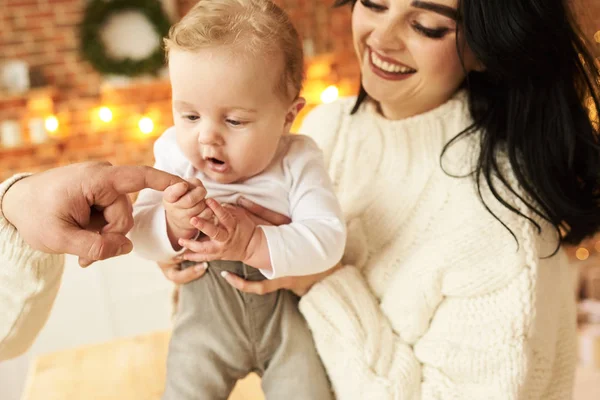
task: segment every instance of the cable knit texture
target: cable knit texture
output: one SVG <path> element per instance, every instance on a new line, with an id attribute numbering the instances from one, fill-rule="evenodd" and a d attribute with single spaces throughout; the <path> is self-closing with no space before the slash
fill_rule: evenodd
<path id="1" fill-rule="evenodd" d="M 301 132 L 312 136 L 322 148 L 348 224 L 347 248 L 343 260 L 344 268 L 314 286 L 299 305 L 312 330 L 317 345 L 339 400 L 438 399 L 571 399 L 576 358 L 575 303 L 566 255 L 561 251 L 552 256 L 558 240 L 552 227 L 536 218 L 543 229 L 540 235 L 533 225 L 502 206 L 484 184 L 481 191 L 486 204 L 515 234 L 519 242 L 484 208 L 472 177 L 466 177 L 473 169 L 478 144 L 476 134 L 460 140 L 440 159 L 444 144 L 472 123 L 464 91 L 434 110 L 404 120 L 392 121 L 382 118 L 368 102 L 354 115 L 349 115 L 355 99 L 349 98 L 316 108 L 306 117 Z M 533 219 L 523 202 L 501 190 L 504 198 Z M 517 182 L 505 165 L 512 186 Z"/>
<path id="2" fill-rule="evenodd" d="M 15 357 L 27 350 L 47 320 L 59 287 L 63 270 L 64 260 L 63 255 L 50 255 L 34 250 L 25 243 L 15 228 L 7 221 L 2 212 L 1 207 L 3 197 L 12 184 L 28 175 L 20 174 L 0 184 L 0 360 Z"/>

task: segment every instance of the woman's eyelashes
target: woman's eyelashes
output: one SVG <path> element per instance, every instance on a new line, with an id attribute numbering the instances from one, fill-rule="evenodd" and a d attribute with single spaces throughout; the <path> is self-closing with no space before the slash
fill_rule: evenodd
<path id="1" fill-rule="evenodd" d="M 386 10 L 388 9 L 384 6 L 373 2 L 374 1 L 368 0 L 360 0 L 361 3 L 364 7 L 376 12 L 381 12 Z"/>
<path id="2" fill-rule="evenodd" d="M 426 37 L 434 39 L 440 39 L 447 35 L 446 34 L 450 32 L 450 28 L 429 28 L 422 25 L 419 23 L 415 22 L 411 25 L 413 29 L 420 34 Z M 383 12 L 387 10 L 386 6 L 376 3 L 371 0 L 360 0 L 361 4 L 366 8 L 371 10 L 375 12 Z"/>
<path id="3" fill-rule="evenodd" d="M 436 28 L 434 29 L 425 27 L 417 22 L 413 22 L 412 26 L 415 31 L 421 34 L 426 37 L 434 39 L 440 39 L 447 35 L 446 34 L 450 32 L 450 28 Z"/>

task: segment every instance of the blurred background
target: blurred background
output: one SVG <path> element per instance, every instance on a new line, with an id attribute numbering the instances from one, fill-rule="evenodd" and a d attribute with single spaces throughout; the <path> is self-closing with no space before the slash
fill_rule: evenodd
<path id="1" fill-rule="evenodd" d="M 107 160 L 115 164 L 153 164 L 152 146 L 154 141 L 172 122 L 169 85 L 158 49 L 165 30 L 193 6 L 195 0 L 123 0 L 132 6 L 118 11 L 107 9 L 108 2 L 97 0 L 0 0 L 0 181 L 18 172 L 36 171 L 80 161 Z M 172 288 L 155 266 L 132 254 L 81 270 L 73 258 L 69 258 L 61 290 L 48 324 L 31 350 L 21 358 L 0 364 L 0 399 L 146 399 L 159 397 L 165 346 L 170 325 Z M 288 12 L 302 37 L 306 56 L 306 81 L 303 95 L 309 102 L 301 117 L 317 104 L 356 93 L 359 73 L 352 46 L 349 8 L 332 9 L 333 0 L 275 0 Z M 580 301 L 580 371 L 578 376 L 577 399 L 598 398 L 600 375 L 600 237 L 568 250 L 574 270 L 574 292 Z M 600 0 L 576 0 L 573 5 L 583 33 L 592 45 L 596 56 L 600 56 Z M 257 382 L 251 382 L 248 389 L 238 391 L 239 399 L 259 399 L 260 395 L 253 392 Z M 119 380 L 119 385 L 106 387 L 101 378 Z M 95 390 L 81 397 L 86 383 Z M 127 393 L 123 390 L 124 380 L 131 382 Z"/>

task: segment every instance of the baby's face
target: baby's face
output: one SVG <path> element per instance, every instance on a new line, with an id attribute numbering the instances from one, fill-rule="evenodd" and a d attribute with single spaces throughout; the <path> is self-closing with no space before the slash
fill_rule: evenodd
<path id="1" fill-rule="evenodd" d="M 252 59 L 236 53 L 234 48 L 217 46 L 193 52 L 174 50 L 169 54 L 169 71 L 172 88 L 173 113 L 178 143 L 185 155 L 196 168 L 215 181 L 222 183 L 240 182 L 262 172 L 269 164 L 275 155 L 281 136 L 288 131 L 299 108 L 298 103 L 286 102 L 276 91 L 276 85 L 280 78 L 283 61 L 275 59 Z"/>

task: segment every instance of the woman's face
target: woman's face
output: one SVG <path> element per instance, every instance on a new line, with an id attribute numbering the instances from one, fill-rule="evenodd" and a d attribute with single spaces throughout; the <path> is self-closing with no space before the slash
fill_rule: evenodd
<path id="1" fill-rule="evenodd" d="M 358 0 L 354 8 L 352 21 L 354 45 L 361 67 L 363 86 L 371 98 L 378 102 L 384 115 L 391 119 L 400 119 L 428 111 L 447 101 L 456 91 L 466 76 L 458 54 L 456 42 L 457 10 L 457 0 L 429 0 L 425 1 L 403 0 Z M 478 67 L 478 63 L 462 39 L 458 39 L 467 72 Z"/>

